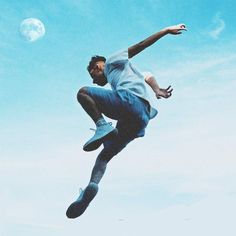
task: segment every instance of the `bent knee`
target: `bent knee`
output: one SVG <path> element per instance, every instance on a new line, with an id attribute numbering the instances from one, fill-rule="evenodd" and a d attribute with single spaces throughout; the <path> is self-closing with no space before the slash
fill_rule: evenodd
<path id="1" fill-rule="evenodd" d="M 88 90 L 88 87 L 84 86 L 85 87 L 80 88 L 78 92 L 78 94 L 87 94 Z"/>
<path id="2" fill-rule="evenodd" d="M 87 95 L 88 87 L 83 87 L 81 88 L 80 88 L 77 94 L 77 98 L 78 102 L 82 99 L 80 98 L 83 97 L 85 95 Z"/>

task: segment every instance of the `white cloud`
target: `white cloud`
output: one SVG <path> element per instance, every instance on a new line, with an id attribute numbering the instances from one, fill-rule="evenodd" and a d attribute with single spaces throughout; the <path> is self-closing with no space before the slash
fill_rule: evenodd
<path id="1" fill-rule="evenodd" d="M 214 27 L 209 33 L 210 36 L 214 39 L 218 39 L 220 35 L 223 31 L 225 28 L 225 23 L 221 18 L 219 11 L 214 17 L 212 21 L 213 21 Z"/>
<path id="2" fill-rule="evenodd" d="M 179 62 L 177 62 L 168 67 L 168 69 L 162 68 L 158 69 L 154 74 L 157 75 L 157 78 L 165 79 L 174 78 L 173 80 L 178 82 L 179 81 L 186 78 L 189 80 L 197 77 L 201 78 L 200 74 L 210 71 L 211 74 L 217 75 L 218 71 L 221 70 L 221 74 L 226 73 L 229 69 L 232 73 L 229 75 L 235 75 L 235 69 L 233 66 L 236 60 L 236 54 L 234 53 L 223 54 L 219 53 L 209 53 L 209 51 L 205 51 L 207 52 L 201 54 L 193 52 L 184 59 Z M 224 65 L 224 68 L 221 66 Z M 230 65 L 230 68 L 227 66 Z M 193 56 L 194 53 L 194 58 Z"/>

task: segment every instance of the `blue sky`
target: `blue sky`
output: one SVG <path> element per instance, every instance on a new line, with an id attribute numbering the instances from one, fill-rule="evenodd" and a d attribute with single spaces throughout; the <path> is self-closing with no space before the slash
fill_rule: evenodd
<path id="1" fill-rule="evenodd" d="M 234 222 L 236 207 L 236 186 L 235 133 L 236 99 L 235 90 L 236 84 L 235 1 L 173 1 L 151 0 L 143 1 L 135 0 L 106 1 L 82 0 L 6 1 L 0 0 L 0 112 L 0 197 L 0 232 L 1 236 L 25 235 L 42 235 L 59 236 L 68 234 L 130 236 L 153 235 L 232 236 L 236 233 Z M 92 82 L 85 68 L 91 56 L 97 54 L 107 56 L 121 49 L 126 48 L 140 41 L 164 27 L 184 22 L 187 26 L 189 31 L 179 36 L 168 35 L 131 60 L 142 71 L 150 71 L 155 75 L 160 85 L 165 87 L 171 84 L 175 90 L 170 100 L 156 100 L 150 91 L 151 103 L 160 110 L 158 117 L 150 122 L 144 138 L 136 140 L 132 143 L 110 163 L 106 174 L 100 185 L 99 193 L 84 215 L 76 220 L 68 220 L 65 215 L 66 208 L 78 195 L 80 187 L 86 186 L 98 151 L 88 153 L 82 152 L 82 146 L 92 134 L 89 128 L 95 126 L 76 101 L 76 94 L 79 88 Z M 44 23 L 46 31 L 44 37 L 32 43 L 27 42 L 20 36 L 19 27 L 23 19 L 32 17 L 37 18 Z"/>

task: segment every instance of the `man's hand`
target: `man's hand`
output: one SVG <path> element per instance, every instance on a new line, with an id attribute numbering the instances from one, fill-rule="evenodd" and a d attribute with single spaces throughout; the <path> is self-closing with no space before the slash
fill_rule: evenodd
<path id="1" fill-rule="evenodd" d="M 177 24 L 179 25 L 170 26 L 166 28 L 167 32 L 170 34 L 176 35 L 181 34 L 182 34 L 183 29 L 185 31 L 187 31 L 185 24 Z"/>
<path id="2" fill-rule="evenodd" d="M 165 98 L 169 98 L 172 94 L 173 89 L 172 89 L 170 85 L 168 88 L 164 89 L 160 88 L 156 91 L 156 95 L 157 99 L 161 99 L 162 97 Z"/>

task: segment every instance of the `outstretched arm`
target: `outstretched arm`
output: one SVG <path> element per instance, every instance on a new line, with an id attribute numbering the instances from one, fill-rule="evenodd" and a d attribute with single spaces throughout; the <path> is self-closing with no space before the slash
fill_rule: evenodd
<path id="1" fill-rule="evenodd" d="M 164 98 L 169 98 L 172 94 L 173 89 L 172 89 L 170 85 L 167 89 L 164 89 L 160 88 L 156 80 L 153 75 L 149 75 L 145 77 L 145 82 L 151 87 L 155 94 L 158 100 L 159 99 L 163 97 Z"/>
<path id="2" fill-rule="evenodd" d="M 129 59 L 130 58 L 131 58 L 139 53 L 156 42 L 158 40 L 164 36 L 168 34 L 171 34 L 176 35 L 181 34 L 183 30 L 186 30 L 186 26 L 183 24 L 177 24 L 179 25 L 170 26 L 165 28 L 158 32 L 154 34 L 142 41 L 128 48 Z"/>

